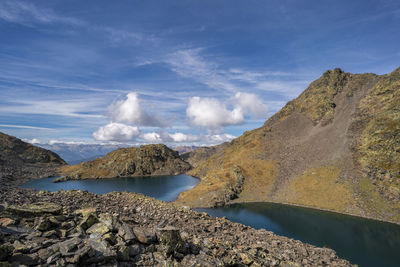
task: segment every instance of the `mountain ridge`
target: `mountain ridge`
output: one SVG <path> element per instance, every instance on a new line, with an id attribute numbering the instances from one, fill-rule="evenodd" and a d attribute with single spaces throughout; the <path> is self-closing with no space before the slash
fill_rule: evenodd
<path id="1" fill-rule="evenodd" d="M 36 178 L 56 175 L 58 167 L 67 164 L 64 160 L 55 153 L 49 150 L 29 144 L 17 138 L 0 132 L 0 185 L 4 185 L 8 186 L 21 183 L 31 178 Z"/>
<path id="2" fill-rule="evenodd" d="M 182 204 L 197 207 L 207 207 L 235 202 L 266 201 L 285 203 L 324 209 L 396 222 L 400 222 L 400 199 L 399 154 L 400 148 L 398 144 L 400 128 L 399 124 L 400 88 L 400 68 L 389 74 L 384 75 L 347 73 L 339 69 L 327 71 L 294 100 L 290 101 L 278 112 L 265 122 L 262 127 L 247 132 L 201 163 L 188 173 L 202 179 L 194 189 L 182 193 L 177 200 Z M 239 169 L 245 181 L 238 192 L 235 176 Z"/>

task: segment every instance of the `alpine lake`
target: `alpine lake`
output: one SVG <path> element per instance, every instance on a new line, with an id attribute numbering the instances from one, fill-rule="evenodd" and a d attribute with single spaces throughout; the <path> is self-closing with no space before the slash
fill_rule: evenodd
<path id="1" fill-rule="evenodd" d="M 385 266 L 390 267 L 400 266 L 400 229 L 399 225 L 330 212 L 307 208 L 271 203 L 244 203 L 240 204 L 232 204 L 227 206 L 208 209 L 196 209 L 217 217 L 225 217 L 232 221 L 244 224 L 258 229 L 263 228 L 276 234 L 299 240 L 320 247 L 328 247 L 334 249 L 339 256 L 363 267 Z M 164 176 L 104 179 L 73 180 L 59 183 L 53 183 L 54 178 L 47 178 L 31 180 L 20 187 L 41 190 L 53 191 L 74 189 L 87 191 L 98 194 L 103 194 L 115 191 L 124 191 L 140 193 L 165 201 L 174 201 L 181 192 L 191 189 L 200 181 L 196 178 L 186 175 L 174 175 Z"/>

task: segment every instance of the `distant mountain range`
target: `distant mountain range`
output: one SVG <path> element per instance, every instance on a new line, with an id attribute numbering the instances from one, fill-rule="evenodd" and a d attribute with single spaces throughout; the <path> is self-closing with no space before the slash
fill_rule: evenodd
<path id="1" fill-rule="evenodd" d="M 56 153 L 68 163 L 73 165 L 78 164 L 84 161 L 89 161 L 103 156 L 110 152 L 115 150 L 119 148 L 127 147 L 127 145 L 101 144 L 78 144 L 58 143 L 53 144 L 37 144 L 41 147 L 52 151 Z"/>
<path id="2" fill-rule="evenodd" d="M 200 147 L 197 146 L 179 146 L 172 148 L 172 149 L 176 151 L 180 154 L 181 154 L 193 151 L 197 149 L 198 148 Z"/>

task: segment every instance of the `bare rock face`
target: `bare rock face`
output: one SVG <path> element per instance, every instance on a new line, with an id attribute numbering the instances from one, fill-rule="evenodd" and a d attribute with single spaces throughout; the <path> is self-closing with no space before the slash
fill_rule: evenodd
<path id="1" fill-rule="evenodd" d="M 221 205 L 221 200 L 225 202 L 269 201 L 307 206 L 364 216 L 387 221 L 400 222 L 400 138 L 400 68 L 387 75 L 365 74 L 353 74 L 337 69 L 327 71 L 294 100 L 290 101 L 261 127 L 243 134 L 218 151 L 207 156 L 195 158 L 196 149 L 191 155 L 183 155 L 195 168 L 188 174 L 201 178 L 201 182 L 194 188 L 180 195 L 178 201 L 187 206 L 205 207 Z M 235 186 L 235 175 L 232 171 L 233 166 L 237 166 L 242 170 L 244 181 L 236 198 L 223 197 Z"/>
<path id="2" fill-rule="evenodd" d="M 55 169 L 66 164 L 65 161 L 56 154 L 48 150 L 32 145 L 12 136 L 0 132 L 0 185 L 10 185 L 21 182 L 26 178 L 35 178 L 54 175 L 56 173 Z"/>
<path id="3" fill-rule="evenodd" d="M 90 178 L 104 178 L 125 177 L 140 176 L 163 175 L 175 175 L 187 172 L 192 167 L 188 163 L 181 159 L 178 152 L 172 150 L 166 146 L 161 144 L 156 145 L 146 145 L 139 148 L 122 148 L 114 151 L 101 158 L 88 162 L 84 162 L 78 165 L 71 166 L 67 166 L 61 169 L 64 175 L 66 177 L 59 180 L 81 179 Z"/>
<path id="4" fill-rule="evenodd" d="M 226 141 L 225 143 L 215 146 L 205 147 L 201 147 L 194 149 L 194 150 L 182 153 L 181 156 L 184 160 L 191 164 L 193 167 L 197 167 L 200 163 L 206 160 L 212 156 L 213 155 L 223 150 L 223 148 L 227 146 L 228 144 Z"/>

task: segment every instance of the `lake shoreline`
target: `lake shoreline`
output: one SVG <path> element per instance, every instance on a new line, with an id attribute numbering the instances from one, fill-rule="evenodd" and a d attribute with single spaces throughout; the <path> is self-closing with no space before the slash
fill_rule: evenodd
<path id="1" fill-rule="evenodd" d="M 0 188 L 0 202 L 6 208 L 11 205 L 28 205 L 39 202 L 46 202 L 60 205 L 70 214 L 79 209 L 93 207 L 97 212 L 114 214 L 122 218 L 127 218 L 143 228 L 152 230 L 157 227 L 172 226 L 178 229 L 186 242 L 194 245 L 200 249 L 201 253 L 188 255 L 187 260 L 211 264 L 226 263 L 230 261 L 241 266 L 253 264 L 272 266 L 281 266 L 285 264 L 289 266 L 302 265 L 314 266 L 319 265 L 352 266 L 348 261 L 340 258 L 333 249 L 321 248 L 293 239 L 278 235 L 263 229 L 259 230 L 221 218 L 217 218 L 170 203 L 154 199 L 140 194 L 124 192 L 116 192 L 100 195 L 78 190 L 61 191 L 53 192 L 41 191 L 36 193 L 31 190 L 15 188 Z M 143 254 L 150 253 L 144 250 Z"/>
<path id="2" fill-rule="evenodd" d="M 283 202 L 269 201 L 236 201 L 238 202 L 232 201 L 234 202 L 228 203 L 225 206 L 236 204 L 258 203 L 267 203 L 284 205 L 292 207 L 298 207 L 312 210 L 328 212 L 336 214 L 349 216 L 359 218 L 366 219 L 379 222 L 394 224 L 395 225 L 400 226 L 400 222 L 390 221 L 375 218 L 368 216 L 363 216 L 350 213 L 342 212 L 338 212 L 338 211 L 321 208 L 292 203 Z"/>
<path id="3" fill-rule="evenodd" d="M 341 212 L 333 210 L 311 206 L 302 205 L 300 204 L 283 202 L 271 201 L 239 201 L 233 200 L 230 202 L 223 205 L 228 206 L 232 204 L 251 203 L 268 203 L 279 204 L 296 207 L 300 207 L 304 208 L 311 209 L 328 212 L 345 215 L 381 222 L 394 224 L 400 226 L 400 223 L 395 221 L 384 220 L 376 218 L 369 216 L 364 216 L 359 214 L 355 214 L 347 212 Z M 164 175 L 149 175 L 145 176 L 141 176 L 121 177 L 97 178 L 84 178 L 61 181 L 59 182 L 63 182 L 79 180 L 96 180 L 124 178 L 154 177 L 161 176 Z M 35 178 L 29 177 L 25 177 L 21 179 L 15 180 L 14 179 L 15 183 L 10 184 L 10 187 L 19 187 L 26 183 L 30 182 L 30 181 L 39 179 L 48 178 L 53 178 L 49 177 L 44 176 L 44 177 Z M 203 207 L 205 206 L 190 206 L 190 208 L 195 209 L 203 209 L 214 208 L 209 206 Z M 202 179 L 198 177 L 190 175 L 184 173 L 179 175 L 187 175 L 192 177 L 196 179 L 200 182 Z M 175 202 L 183 192 L 190 190 L 189 189 L 179 193 L 175 200 L 170 202 L 173 202 L 180 205 L 180 204 Z M 51 174 L 60 174 L 52 170 Z M 2 179 L 0 177 L 0 182 Z M 53 181 L 55 183 L 59 183 L 54 181 Z"/>

